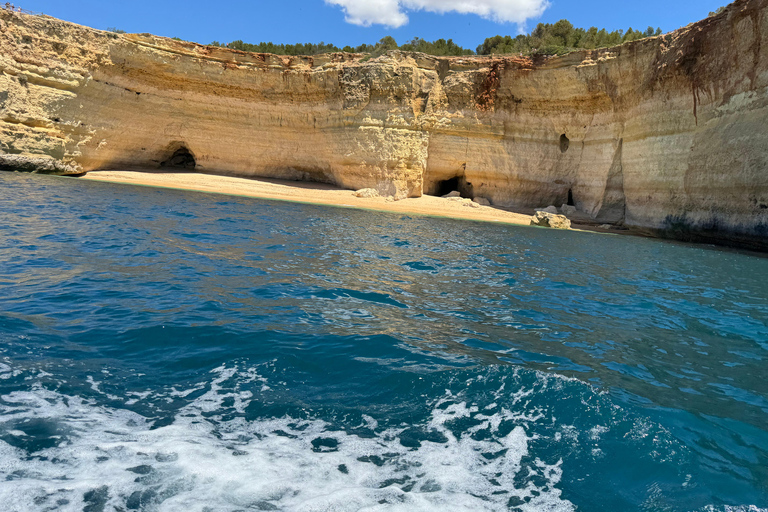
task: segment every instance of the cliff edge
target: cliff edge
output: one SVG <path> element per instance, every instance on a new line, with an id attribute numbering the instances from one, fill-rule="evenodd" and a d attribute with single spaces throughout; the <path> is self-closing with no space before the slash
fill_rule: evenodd
<path id="1" fill-rule="evenodd" d="M 369 187 L 398 198 L 437 194 L 456 187 L 467 197 L 483 196 L 499 207 L 530 208 L 568 203 L 595 221 L 645 229 L 664 235 L 768 250 L 768 0 L 738 0 L 720 14 L 669 34 L 602 50 L 582 51 L 539 61 L 521 57 L 436 57 L 395 51 L 373 60 L 350 54 L 292 57 L 247 53 L 146 35 L 109 33 L 50 18 L 0 10 L 0 169 L 75 174 L 99 169 L 192 168 L 209 173 L 319 181 L 354 189 Z"/>

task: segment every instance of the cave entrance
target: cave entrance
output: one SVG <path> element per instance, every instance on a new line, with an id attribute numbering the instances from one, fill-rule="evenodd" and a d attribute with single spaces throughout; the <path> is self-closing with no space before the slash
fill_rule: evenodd
<path id="1" fill-rule="evenodd" d="M 568 192 L 567 199 L 567 203 L 565 203 L 569 206 L 575 206 L 572 189 L 569 189 Z"/>
<path id="2" fill-rule="evenodd" d="M 457 169 L 441 169 L 437 172 L 433 171 L 428 165 L 424 178 L 423 185 L 423 193 L 429 195 L 440 197 L 456 191 L 464 198 L 474 199 L 474 190 L 471 182 L 466 179 L 466 163 L 462 163 Z"/>
<path id="3" fill-rule="evenodd" d="M 432 182 L 425 193 L 429 195 L 432 195 L 440 197 L 455 191 L 459 192 L 460 197 L 474 199 L 474 190 L 471 182 L 468 182 L 464 176 L 455 176 L 448 179 Z"/>
<path id="4" fill-rule="evenodd" d="M 160 167 L 167 168 L 193 170 L 196 166 L 196 162 L 194 157 L 190 151 L 185 147 L 181 146 L 173 152 L 171 156 L 166 160 L 160 163 Z"/>
<path id="5" fill-rule="evenodd" d="M 449 179 L 436 182 L 435 193 L 434 195 L 439 196 L 447 195 L 451 192 L 459 190 L 459 177 L 454 177 Z"/>

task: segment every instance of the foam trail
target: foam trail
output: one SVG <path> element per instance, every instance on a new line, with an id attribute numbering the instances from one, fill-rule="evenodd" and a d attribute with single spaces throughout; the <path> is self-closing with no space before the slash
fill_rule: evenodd
<path id="1" fill-rule="evenodd" d="M 562 475 L 561 462 L 545 463 L 536 459 L 536 469 L 545 484 L 536 486 L 528 477 L 524 486 L 514 486 L 531 437 L 521 425 L 504 436 L 497 435 L 498 426 L 508 411 L 480 414 L 478 408 L 458 400 L 449 393 L 435 404 L 428 426 L 445 441 L 424 441 L 416 448 L 404 446 L 400 439 L 403 428 L 376 429 L 375 419 L 362 418 L 372 435 L 363 437 L 335 429 L 323 420 L 299 420 L 287 417 L 248 421 L 240 417 L 223 422 L 217 414 L 226 409 L 242 412 L 254 396 L 239 389 L 239 384 L 263 379 L 254 372 L 222 367 L 216 370 L 206 392 L 181 409 L 171 425 L 153 429 L 150 421 L 138 414 L 37 387 L 2 396 L 2 427 L 4 441 L 0 441 L 0 500 L 8 511 L 57 510 L 235 511 L 243 509 L 313 511 L 404 510 L 412 511 L 451 510 L 462 511 L 507 510 L 511 499 L 522 510 L 574 511 L 556 487 Z M 482 420 L 472 431 L 457 435 L 446 425 L 468 416 Z M 43 447 L 32 452 L 26 438 L 31 430 L 48 432 Z"/>

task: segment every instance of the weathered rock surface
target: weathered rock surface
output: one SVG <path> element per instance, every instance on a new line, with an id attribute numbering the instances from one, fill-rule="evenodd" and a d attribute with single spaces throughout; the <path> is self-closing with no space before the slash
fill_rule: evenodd
<path id="1" fill-rule="evenodd" d="M 379 193 L 374 189 L 370 188 L 364 188 L 366 189 L 362 189 L 355 191 L 354 196 L 362 198 L 366 198 L 379 197 Z"/>
<path id="2" fill-rule="evenodd" d="M 310 57 L 286 57 L 238 52 L 151 36 L 112 34 L 41 16 L 0 11 L 0 168 L 65 173 L 113 168 L 134 169 L 164 165 L 213 173 L 321 181 L 352 189 L 373 188 L 381 195 L 400 198 L 439 193 L 448 181 L 466 197 L 486 197 L 495 205 L 518 208 L 570 202 L 595 221 L 649 229 L 682 238 L 702 238 L 768 249 L 768 0 L 738 0 L 720 14 L 667 35 L 629 43 L 615 48 L 580 52 L 536 62 L 524 58 L 470 57 L 442 58 L 396 52 L 363 63 L 360 55 L 338 54 Z"/>
<path id="3" fill-rule="evenodd" d="M 531 218 L 530 225 L 536 226 L 547 227 L 558 229 L 570 229 L 571 223 L 569 219 L 565 216 L 551 213 L 544 211 L 537 211 Z"/>

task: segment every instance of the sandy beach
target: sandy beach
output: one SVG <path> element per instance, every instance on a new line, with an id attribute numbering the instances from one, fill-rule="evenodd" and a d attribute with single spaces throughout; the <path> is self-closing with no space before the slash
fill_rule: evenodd
<path id="1" fill-rule="evenodd" d="M 425 195 L 419 198 L 411 198 L 395 201 L 390 198 L 378 197 L 366 198 L 356 197 L 354 191 L 342 189 L 327 184 L 278 180 L 261 178 L 257 179 L 212 175 L 188 172 L 136 171 L 109 171 L 90 171 L 80 179 L 214 193 L 295 202 L 411 214 L 523 225 L 530 225 L 530 215 L 512 212 L 492 206 L 481 206 L 467 199 L 455 198 L 444 198 Z"/>

